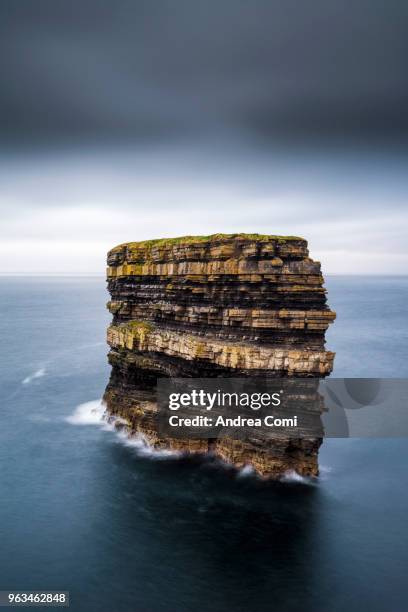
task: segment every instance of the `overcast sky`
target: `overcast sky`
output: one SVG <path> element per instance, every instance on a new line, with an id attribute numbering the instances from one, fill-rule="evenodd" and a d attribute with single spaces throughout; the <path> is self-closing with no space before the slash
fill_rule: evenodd
<path id="1" fill-rule="evenodd" d="M 119 242 L 165 236 L 239 231 L 301 235 L 308 239 L 312 256 L 321 260 L 326 273 L 406 273 L 408 261 L 407 162 L 408 120 L 407 56 L 408 3 L 404 1 L 277 0 L 109 0 L 25 0 L 0 0 L 0 210 L 0 273 L 103 273 L 106 250 Z"/>

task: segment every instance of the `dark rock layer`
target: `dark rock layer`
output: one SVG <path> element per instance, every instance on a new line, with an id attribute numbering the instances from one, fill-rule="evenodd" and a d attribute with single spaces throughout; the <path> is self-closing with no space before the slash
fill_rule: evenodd
<path id="1" fill-rule="evenodd" d="M 317 457 L 322 438 L 275 440 L 257 444 L 225 438 L 214 441 L 163 439 L 158 435 L 154 417 L 156 411 L 155 386 L 158 377 L 235 377 L 239 376 L 288 377 L 324 377 L 332 371 L 334 354 L 325 350 L 325 331 L 336 315 L 328 308 L 319 264 L 308 257 L 307 241 L 300 238 L 241 234 L 159 240 L 125 244 L 114 248 L 108 254 L 108 287 L 111 297 L 108 307 L 114 318 L 108 330 L 109 356 L 112 372 L 104 397 L 109 413 L 125 419 L 131 432 L 143 434 L 152 446 L 195 452 L 213 452 L 238 466 L 250 464 L 262 475 L 276 477 L 292 469 L 303 475 L 316 475 L 318 471 Z"/>

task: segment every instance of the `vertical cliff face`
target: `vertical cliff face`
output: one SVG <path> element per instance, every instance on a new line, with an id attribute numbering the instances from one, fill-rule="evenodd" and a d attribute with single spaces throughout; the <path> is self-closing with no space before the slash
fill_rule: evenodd
<path id="1" fill-rule="evenodd" d="M 108 330 L 109 356 L 112 372 L 104 397 L 109 413 L 125 418 L 131 431 L 141 433 L 155 446 L 205 452 L 210 450 L 209 440 L 187 440 L 161 439 L 154 428 L 152 416 L 156 409 L 154 393 L 157 378 L 162 376 L 179 377 L 324 377 L 332 371 L 334 354 L 325 350 L 325 331 L 336 315 L 328 308 L 319 263 L 309 258 L 306 240 L 295 237 L 220 234 L 211 236 L 156 240 L 123 244 L 108 253 L 108 287 L 111 297 L 108 307 L 114 318 Z M 321 438 L 298 440 L 282 440 L 255 447 L 246 442 L 227 439 L 211 442 L 211 450 L 226 460 L 240 466 L 248 463 L 265 476 L 277 476 L 291 468 L 302 474 L 318 474 L 317 455 Z"/>

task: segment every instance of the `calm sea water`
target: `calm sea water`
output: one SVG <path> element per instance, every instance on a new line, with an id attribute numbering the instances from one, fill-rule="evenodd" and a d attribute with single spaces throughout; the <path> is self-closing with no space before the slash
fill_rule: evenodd
<path id="1" fill-rule="evenodd" d="M 408 605 L 406 575 L 408 564 L 408 444 L 406 440 L 325 440 L 321 453 L 322 476 L 317 485 L 294 482 L 267 485 L 213 463 L 145 455 L 99 424 L 87 424 L 90 408 L 77 406 L 101 398 L 109 373 L 106 361 L 105 328 L 109 319 L 104 307 L 107 298 L 103 279 L 4 279 L 0 279 L 1 328 L 0 489 L 0 589 L 24 590 L 31 589 L 70 590 L 72 610 L 167 612 L 303 610 L 317 612 L 353 610 L 405 611 Z M 327 282 L 330 303 L 339 318 L 328 334 L 328 347 L 337 351 L 335 375 L 407 377 L 408 373 L 408 278 L 331 277 Z"/>

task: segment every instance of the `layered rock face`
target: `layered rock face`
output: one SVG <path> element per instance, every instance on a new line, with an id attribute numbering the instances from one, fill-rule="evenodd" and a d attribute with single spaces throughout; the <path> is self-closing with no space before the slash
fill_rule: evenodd
<path id="1" fill-rule="evenodd" d="M 219 235 L 156 240 L 119 245 L 108 253 L 108 287 L 111 297 L 108 307 L 114 318 L 108 330 L 109 356 L 112 372 L 104 397 L 109 413 L 125 419 L 131 432 L 143 434 L 152 446 L 203 452 L 211 451 L 240 467 L 250 463 L 261 475 L 275 477 L 292 469 L 303 475 L 316 475 L 318 471 L 317 454 L 322 439 L 277 440 L 263 444 L 225 438 L 213 441 L 199 440 L 161 439 L 154 425 L 156 380 L 160 377 L 324 377 L 332 371 L 334 354 L 325 350 L 325 331 L 336 315 L 328 307 L 319 263 L 309 258 L 307 242 L 301 238 L 257 235 Z"/>

